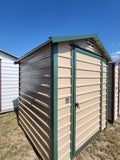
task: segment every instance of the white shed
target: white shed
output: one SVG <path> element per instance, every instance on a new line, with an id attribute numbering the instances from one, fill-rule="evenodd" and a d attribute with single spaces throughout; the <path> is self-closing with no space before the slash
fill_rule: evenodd
<path id="1" fill-rule="evenodd" d="M 4 51 L 0 50 L 0 113 L 1 113 L 13 110 L 14 109 L 17 107 L 18 107 L 18 91 L 19 81 L 18 83 L 19 77 L 19 66 L 13 63 L 19 58 L 15 56 L 8 53 Z"/>

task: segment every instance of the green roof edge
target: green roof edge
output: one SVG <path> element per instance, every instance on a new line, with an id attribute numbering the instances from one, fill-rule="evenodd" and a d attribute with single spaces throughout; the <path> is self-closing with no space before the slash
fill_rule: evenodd
<path id="1" fill-rule="evenodd" d="M 107 51 L 101 40 L 98 35 L 97 33 L 97 37 L 104 49 L 107 54 L 112 62 L 113 62 L 113 61 L 111 57 Z"/>
<path id="2" fill-rule="evenodd" d="M 68 41 L 77 40 L 81 39 L 94 38 L 96 37 L 98 39 L 102 46 L 104 50 L 107 54 L 110 60 L 111 61 L 112 61 L 111 57 L 104 46 L 97 33 L 92 33 L 94 34 L 87 34 L 73 35 L 58 36 L 53 36 L 49 38 L 52 40 L 53 44 L 54 43 Z"/>
<path id="3" fill-rule="evenodd" d="M 53 43 L 65 41 L 74 40 L 80 39 L 91 38 L 97 37 L 97 34 L 95 33 L 91 34 L 85 34 L 77 35 L 73 35 L 59 36 L 53 36 L 49 38 L 51 38 Z"/>

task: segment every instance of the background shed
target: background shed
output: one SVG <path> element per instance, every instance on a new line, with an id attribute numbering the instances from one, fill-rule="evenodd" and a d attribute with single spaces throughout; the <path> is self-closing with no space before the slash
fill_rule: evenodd
<path id="1" fill-rule="evenodd" d="M 58 160 L 72 159 L 94 136 L 107 127 L 107 75 L 108 63 L 111 59 L 104 47 L 97 34 L 86 34 L 84 35 L 60 36 L 52 37 L 47 41 L 34 49 L 19 59 L 16 63 L 19 63 L 20 67 L 19 106 L 19 122 L 22 127 L 37 150 L 44 160 L 49 160 L 51 159 Z"/>
<path id="2" fill-rule="evenodd" d="M 18 107 L 18 95 L 19 83 L 19 69 L 18 65 L 15 65 L 14 62 L 19 58 L 15 56 L 8 53 L 4 51 L 0 50 L 0 113 L 7 112 L 5 111 L 10 111 L 17 107 Z"/>
<path id="3" fill-rule="evenodd" d="M 119 102 L 120 104 L 119 100 L 120 94 L 119 96 L 120 92 L 119 90 L 120 76 L 120 60 L 117 60 L 119 61 L 109 63 L 108 79 L 108 107 L 109 105 L 108 110 L 108 120 L 112 121 L 113 123 L 120 115 L 120 107 L 118 106 L 120 106 Z"/>
<path id="4" fill-rule="evenodd" d="M 120 59 L 116 61 L 116 65 L 118 65 L 118 106 L 117 113 L 117 117 L 120 117 Z"/>

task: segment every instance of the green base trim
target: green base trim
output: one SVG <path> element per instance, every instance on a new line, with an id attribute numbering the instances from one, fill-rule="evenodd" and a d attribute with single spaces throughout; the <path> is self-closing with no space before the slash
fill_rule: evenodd
<path id="1" fill-rule="evenodd" d="M 51 111 L 52 123 L 51 128 L 52 126 L 52 152 L 53 152 L 52 156 L 52 160 L 58 160 L 58 142 L 57 144 L 58 140 L 57 135 L 58 133 L 57 132 L 58 128 L 57 123 L 58 122 L 57 119 L 58 111 L 57 113 L 58 105 L 58 45 L 59 44 L 55 43 L 51 45 L 51 98 L 52 96 L 51 101 Z"/>
<path id="2" fill-rule="evenodd" d="M 80 149 L 81 150 L 94 138 L 99 132 L 100 134 L 100 130 L 98 131 L 90 138 L 78 149 L 75 153 L 76 155 L 79 151 L 80 153 Z"/>

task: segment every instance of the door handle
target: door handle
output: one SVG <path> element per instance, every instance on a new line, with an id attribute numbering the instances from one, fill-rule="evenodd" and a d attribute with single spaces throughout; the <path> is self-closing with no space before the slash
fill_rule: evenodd
<path id="1" fill-rule="evenodd" d="M 75 106 L 78 108 L 80 108 L 78 101 L 76 104 L 75 102 Z"/>

